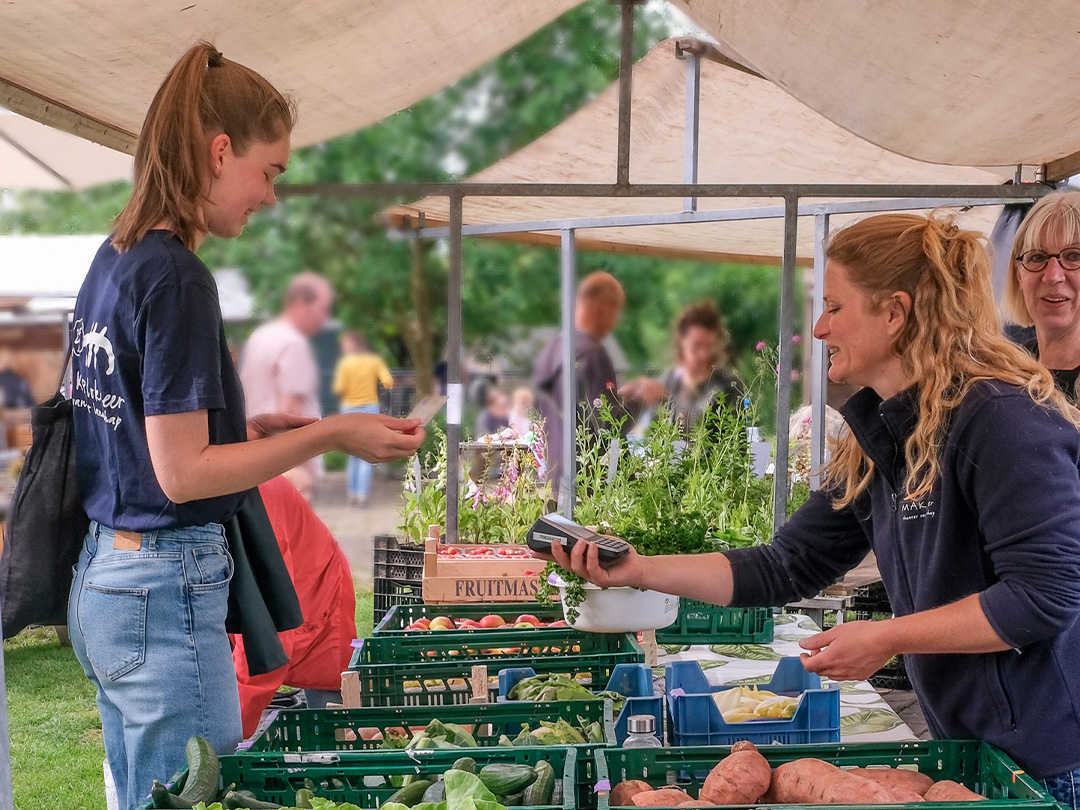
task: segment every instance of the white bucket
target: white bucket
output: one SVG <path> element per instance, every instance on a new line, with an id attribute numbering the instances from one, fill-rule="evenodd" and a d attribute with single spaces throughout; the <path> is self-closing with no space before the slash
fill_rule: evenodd
<path id="1" fill-rule="evenodd" d="M 644 591 L 629 587 L 620 587 L 604 589 L 590 583 L 584 585 L 586 593 L 584 602 L 577 607 L 578 617 L 573 622 L 569 618 L 565 601 L 565 585 L 559 582 L 565 620 L 574 628 L 585 632 L 618 633 L 652 630 L 668 627 L 677 620 L 679 605 L 679 597 L 655 591 Z"/>

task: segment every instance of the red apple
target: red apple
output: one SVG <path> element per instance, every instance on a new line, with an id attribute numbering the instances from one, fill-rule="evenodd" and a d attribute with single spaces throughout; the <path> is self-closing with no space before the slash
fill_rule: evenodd
<path id="1" fill-rule="evenodd" d="M 535 625 L 529 622 L 518 622 L 514 624 L 514 628 L 523 628 L 536 629 L 538 625 Z"/>
<path id="2" fill-rule="evenodd" d="M 522 614 L 515 619 L 515 624 L 519 626 L 524 623 L 534 626 L 540 626 L 540 622 L 538 618 L 530 614 Z"/>
<path id="3" fill-rule="evenodd" d="M 471 619 L 463 619 L 460 625 L 460 629 L 477 629 L 481 626 L 475 620 Z"/>
<path id="4" fill-rule="evenodd" d="M 548 625 L 549 628 L 564 627 L 568 626 L 567 622 L 563 620 L 558 620 L 553 622 Z"/>
<path id="5" fill-rule="evenodd" d="M 494 614 L 490 614 L 481 618 L 478 623 L 481 628 L 495 628 L 503 626 L 506 624 L 505 620 L 500 616 Z"/>
<path id="6" fill-rule="evenodd" d="M 413 624 L 417 626 L 417 628 L 425 630 L 429 629 L 430 619 L 424 617 L 416 620 Z"/>

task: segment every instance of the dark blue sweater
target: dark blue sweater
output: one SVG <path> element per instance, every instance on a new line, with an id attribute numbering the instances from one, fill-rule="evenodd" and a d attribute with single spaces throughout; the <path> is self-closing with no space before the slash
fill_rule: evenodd
<path id="1" fill-rule="evenodd" d="M 906 655 L 907 669 L 935 738 L 980 738 L 1000 747 L 1037 778 L 1080 768 L 1080 590 L 1080 433 L 1059 415 L 1035 404 L 1023 390 L 997 382 L 979 383 L 956 410 L 941 454 L 942 474 L 929 495 L 915 503 L 900 496 L 905 473 L 903 446 L 917 421 L 917 400 L 912 389 L 883 402 L 870 388 L 857 393 L 843 409 L 848 425 L 876 468 L 867 492 L 851 508 L 834 511 L 826 494 L 817 491 L 778 533 L 770 546 L 729 552 L 735 581 L 734 605 L 776 605 L 813 595 L 840 578 L 873 548 L 894 611 L 899 616 L 932 609 L 977 593 L 990 625 L 1014 649 L 999 653 L 956 655 Z"/>

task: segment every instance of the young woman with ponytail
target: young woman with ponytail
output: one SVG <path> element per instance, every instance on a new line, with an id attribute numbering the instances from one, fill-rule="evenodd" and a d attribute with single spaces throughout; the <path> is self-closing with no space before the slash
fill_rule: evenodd
<path id="1" fill-rule="evenodd" d="M 990 284 L 990 261 L 979 235 L 959 228 L 948 217 L 895 214 L 869 218 L 835 234 L 827 247 L 823 313 L 813 332 L 829 351 L 831 380 L 863 386 L 842 409 L 848 426 L 828 467 L 824 486 L 777 532 L 770 545 L 702 557 L 628 557 L 619 565 L 603 569 L 592 546 L 577 544 L 570 558 L 557 548 L 555 559 L 600 586 L 629 585 L 735 606 L 780 605 L 817 594 L 874 551 L 896 617 L 886 622 L 848 622 L 802 642 L 806 669 L 840 680 L 864 680 L 896 655 L 905 654 L 908 672 L 935 737 L 984 739 L 1002 748 L 1074 809 L 1080 773 L 1080 532 L 1080 414 L 1062 396 L 1048 370 L 1002 335 Z"/>
<path id="2" fill-rule="evenodd" d="M 74 314 L 74 413 L 80 490 L 91 525 L 76 571 L 69 604 L 69 626 L 75 653 L 96 689 L 108 762 L 122 810 L 139 805 L 156 779 L 167 779 L 183 762 L 189 736 L 204 735 L 221 752 L 231 751 L 241 738 L 240 706 L 225 621 L 233 565 L 222 525 L 234 517 L 252 488 L 318 454 L 335 448 L 374 462 L 410 456 L 424 439 L 418 422 L 364 414 L 339 415 L 315 422 L 269 413 L 245 423 L 243 395 L 226 343 L 214 279 L 195 253 L 207 235 L 236 238 L 252 214 L 275 203 L 274 180 L 287 168 L 295 106 L 257 73 L 226 58 L 207 42 L 186 52 L 167 75 L 150 106 L 137 144 L 133 195 L 94 260 L 79 295 Z"/>

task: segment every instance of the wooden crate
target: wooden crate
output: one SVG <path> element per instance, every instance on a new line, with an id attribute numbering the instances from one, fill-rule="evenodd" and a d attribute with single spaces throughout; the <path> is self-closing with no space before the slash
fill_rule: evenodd
<path id="1" fill-rule="evenodd" d="M 438 540 L 428 539 L 425 547 L 422 592 L 424 602 L 428 604 L 441 604 L 487 602 L 534 602 L 538 584 L 537 574 L 544 569 L 544 561 L 532 558 L 520 559 L 447 559 L 438 555 Z"/>

